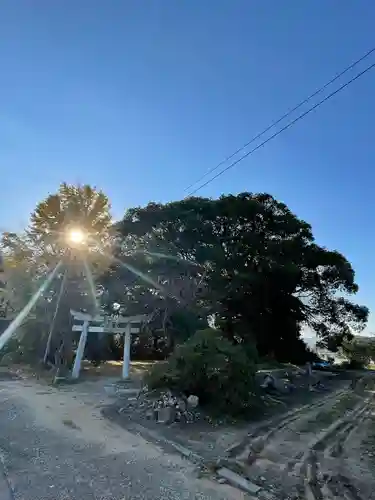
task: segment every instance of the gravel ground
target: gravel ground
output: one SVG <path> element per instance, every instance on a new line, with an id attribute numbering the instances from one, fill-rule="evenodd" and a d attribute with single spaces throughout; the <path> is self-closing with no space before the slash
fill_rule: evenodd
<path id="1" fill-rule="evenodd" d="M 240 492 L 225 485 L 198 478 L 192 465 L 176 455 L 162 453 L 161 449 L 132 434 L 101 417 L 100 407 L 105 401 L 91 401 L 89 395 L 85 397 L 73 390 L 61 390 L 50 387 L 44 387 L 29 381 L 0 381 L 0 457 L 2 464 L 0 475 L 0 500 L 50 500 L 99 499 L 103 500 L 138 499 L 190 499 L 238 500 L 247 498 Z"/>
<path id="2" fill-rule="evenodd" d="M 166 425 L 157 423 L 155 419 L 149 417 L 149 410 L 153 402 L 152 395 L 145 395 L 136 400 L 120 394 L 110 404 L 107 408 L 103 408 L 103 415 L 120 425 L 125 429 L 131 432 L 140 431 L 147 439 L 151 434 L 162 446 L 164 441 L 166 452 L 170 448 L 167 441 L 171 441 L 183 446 L 208 461 L 215 461 L 219 458 L 226 458 L 231 447 L 248 439 L 249 434 L 254 434 L 260 426 L 273 425 L 274 418 L 279 418 L 292 409 L 317 403 L 334 392 L 349 385 L 349 375 L 339 377 L 328 373 L 318 372 L 313 375 L 324 383 L 325 390 L 311 392 L 306 389 L 306 378 L 302 376 L 298 380 L 294 380 L 296 388 L 292 393 L 284 394 L 277 392 L 272 396 L 272 403 L 258 411 L 247 420 L 229 423 L 225 421 L 209 423 L 204 417 L 204 412 L 197 408 L 202 417 L 197 421 L 189 424 L 183 422 Z M 280 378 L 285 374 L 285 370 L 273 370 L 273 374 L 278 373 Z"/>

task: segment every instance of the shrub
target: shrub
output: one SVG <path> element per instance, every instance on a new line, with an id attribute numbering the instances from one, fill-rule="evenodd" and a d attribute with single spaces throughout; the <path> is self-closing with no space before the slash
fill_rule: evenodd
<path id="1" fill-rule="evenodd" d="M 195 333 L 188 341 L 177 347 L 165 363 L 155 366 L 149 374 L 146 381 L 151 389 L 166 388 L 178 391 L 187 395 L 193 394 L 198 396 L 201 405 L 207 407 L 212 411 L 234 415 L 245 413 L 255 405 L 256 401 L 255 387 L 256 351 L 254 347 L 245 349 L 241 344 L 235 345 L 223 336 L 221 332 L 211 329 L 206 329 Z"/>
<path id="2" fill-rule="evenodd" d="M 342 351 L 348 361 L 347 368 L 350 369 L 362 369 L 370 364 L 371 360 L 373 356 L 374 348 L 372 343 L 370 342 L 355 340 L 348 342 L 344 342 L 342 346 Z"/>
<path id="3" fill-rule="evenodd" d="M 366 366 L 367 365 L 363 362 L 356 360 L 349 360 L 351 361 L 346 361 L 341 364 L 340 366 L 342 369 L 351 370 L 363 370 Z"/>

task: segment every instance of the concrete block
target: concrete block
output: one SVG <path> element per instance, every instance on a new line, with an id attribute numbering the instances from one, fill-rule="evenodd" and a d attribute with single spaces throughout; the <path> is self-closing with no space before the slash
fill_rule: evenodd
<path id="1" fill-rule="evenodd" d="M 238 488 L 251 494 L 257 494 L 261 489 L 260 487 L 243 477 L 236 473 L 226 468 L 222 468 L 217 471 L 217 475 L 225 479 L 232 485 Z"/>
<path id="2" fill-rule="evenodd" d="M 175 409 L 171 407 L 164 407 L 157 410 L 157 422 L 159 423 L 168 424 L 174 422 L 175 418 Z"/>

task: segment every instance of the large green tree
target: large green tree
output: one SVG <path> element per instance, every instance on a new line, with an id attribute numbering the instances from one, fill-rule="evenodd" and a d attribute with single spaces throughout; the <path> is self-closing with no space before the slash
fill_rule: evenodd
<path id="1" fill-rule="evenodd" d="M 65 274 L 64 287 L 55 321 L 55 328 L 56 332 L 51 350 L 51 361 L 54 357 L 53 353 L 62 345 L 60 361 L 69 366 L 72 358 L 72 337 L 70 315 L 70 309 L 92 309 L 95 305 L 93 294 L 93 279 L 98 274 L 94 271 L 107 259 L 102 253 L 108 245 L 109 233 L 112 222 L 108 197 L 102 192 L 88 185 L 70 185 L 63 182 L 57 192 L 50 195 L 39 203 L 32 214 L 28 231 L 28 237 L 39 254 L 40 258 L 55 263 L 58 259 L 63 261 L 63 273 Z M 84 237 L 83 245 L 72 245 L 68 238 L 73 231 L 79 231 Z"/>
<path id="2" fill-rule="evenodd" d="M 35 244 L 47 253 L 66 254 L 69 249 L 68 241 L 69 231 L 78 229 L 86 235 L 85 247 L 88 250 L 95 250 L 98 244 L 102 245 L 103 240 L 107 238 L 112 222 L 109 199 L 104 193 L 88 185 L 73 185 L 62 183 L 57 193 L 51 194 L 37 205 L 31 216 L 28 234 Z"/>
<path id="3" fill-rule="evenodd" d="M 127 314 L 146 314 L 151 315 L 151 319 L 148 323 L 142 342 L 156 346 L 158 344 L 166 346 L 167 351 L 173 348 L 174 343 L 184 341 L 197 330 L 207 327 L 207 309 L 201 299 L 206 269 L 194 261 L 188 259 L 186 255 L 179 254 L 174 243 L 164 241 L 162 246 L 156 241 L 151 241 L 149 235 L 135 235 L 136 226 L 130 221 L 129 230 L 117 237 L 113 249 L 115 260 L 109 271 L 101 280 L 107 291 L 106 298 L 108 303 L 119 302 Z M 122 222 L 115 227 L 119 230 L 123 229 Z"/>
<path id="4" fill-rule="evenodd" d="M 364 328 L 368 314 L 367 308 L 353 303 L 347 298 L 358 290 L 352 266 L 339 252 L 327 250 L 315 243 L 310 225 L 293 214 L 286 205 L 276 200 L 269 194 L 242 193 L 237 196 L 223 196 L 219 199 L 193 198 L 166 204 L 151 203 L 145 207 L 129 209 L 118 227 L 123 240 L 122 251 L 124 258 L 130 248 L 139 247 L 143 252 L 168 256 L 155 263 L 155 269 L 149 268 L 155 278 L 158 266 L 163 266 L 173 279 L 178 269 L 182 270 L 181 262 L 191 263 L 189 280 L 200 284 L 198 293 L 195 297 L 207 314 L 213 314 L 216 321 L 231 339 L 241 342 L 255 340 L 261 355 L 274 352 L 279 358 L 286 358 L 291 351 L 291 343 L 299 339 L 302 326 L 306 325 L 315 330 L 322 343 L 334 348 L 354 333 Z M 180 263 L 171 259 L 181 259 Z"/>

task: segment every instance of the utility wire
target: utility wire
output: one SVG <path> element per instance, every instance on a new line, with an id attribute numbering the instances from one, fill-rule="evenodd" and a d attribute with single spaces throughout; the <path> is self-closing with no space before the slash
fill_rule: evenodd
<path id="1" fill-rule="evenodd" d="M 272 140 L 310 113 L 316 109 L 325 102 L 334 96 L 354 82 L 375 67 L 375 63 L 372 64 L 359 73 L 357 75 L 334 91 L 329 94 L 323 99 L 293 120 L 286 125 L 254 148 L 240 157 L 240 158 L 233 162 L 231 164 L 220 171 L 214 176 L 204 183 L 199 186 L 188 194 L 187 197 L 194 195 L 198 191 L 209 184 L 214 180 L 230 169 Z"/>
<path id="2" fill-rule="evenodd" d="M 333 83 L 368 57 L 375 52 L 375 46 L 365 54 L 350 65 L 313 93 L 283 115 L 278 119 L 274 121 L 267 127 L 255 136 L 245 144 L 208 171 L 194 182 L 187 187 L 184 191 L 188 191 L 210 174 L 217 170 L 224 164 L 235 156 L 270 130 L 305 104 L 309 102 L 313 98 L 322 92 Z"/>

